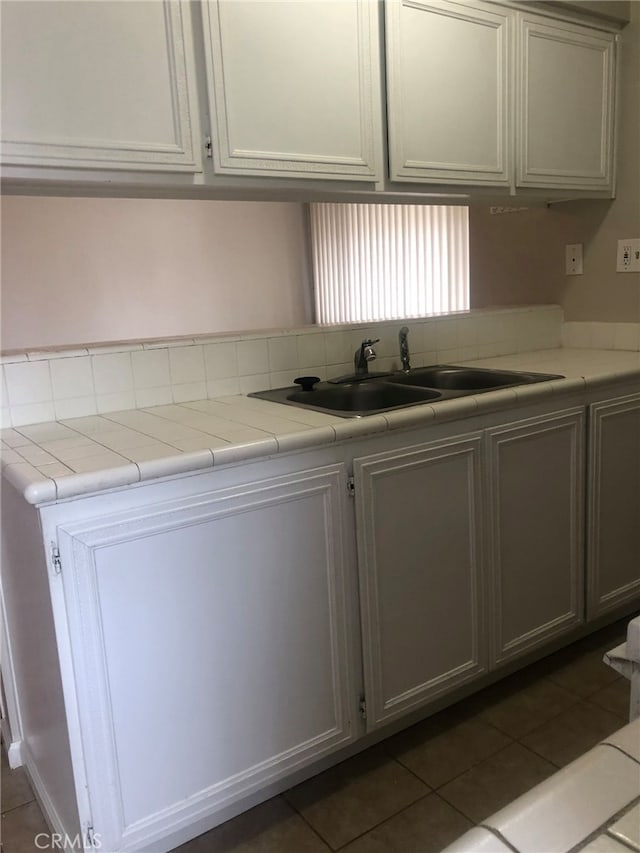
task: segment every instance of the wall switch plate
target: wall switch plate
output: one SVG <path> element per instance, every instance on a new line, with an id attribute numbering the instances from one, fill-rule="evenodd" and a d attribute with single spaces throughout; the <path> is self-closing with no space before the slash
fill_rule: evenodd
<path id="1" fill-rule="evenodd" d="M 583 274 L 583 244 L 567 244 L 565 247 L 565 271 L 566 275 L 579 275 Z"/>
<path id="2" fill-rule="evenodd" d="M 616 270 L 618 272 L 640 272 L 640 238 L 635 239 L 626 239 L 618 241 Z"/>

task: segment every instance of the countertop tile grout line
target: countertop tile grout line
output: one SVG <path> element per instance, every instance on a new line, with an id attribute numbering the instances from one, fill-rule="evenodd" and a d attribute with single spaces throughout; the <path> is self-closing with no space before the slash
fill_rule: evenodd
<path id="1" fill-rule="evenodd" d="M 623 838 L 616 836 L 612 836 L 609 832 L 609 828 L 634 807 L 640 803 L 640 797 L 636 797 L 612 816 L 599 827 L 583 839 L 576 845 L 567 852 L 570 853 L 578 853 L 588 844 L 604 835 L 609 839 L 616 841 L 623 847 L 637 853 L 637 847 L 631 845 Z"/>
<path id="2" fill-rule="evenodd" d="M 477 826 L 486 830 L 492 834 L 502 843 L 507 847 L 514 853 L 521 853 L 521 851 L 517 848 L 497 829 L 481 822 Z"/>

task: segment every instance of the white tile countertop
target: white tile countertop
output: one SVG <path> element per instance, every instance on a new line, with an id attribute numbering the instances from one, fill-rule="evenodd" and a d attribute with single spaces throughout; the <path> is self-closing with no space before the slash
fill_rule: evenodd
<path id="1" fill-rule="evenodd" d="M 490 392 L 358 418 L 345 418 L 239 395 L 109 413 L 16 427 L 0 431 L 2 475 L 18 488 L 28 502 L 38 505 L 168 476 L 329 444 L 337 441 L 435 422 L 443 422 L 525 403 L 547 396 L 637 376 L 640 381 L 640 352 L 578 349 L 552 349 L 457 363 L 478 366 L 561 374 L 564 379 Z"/>
<path id="2" fill-rule="evenodd" d="M 640 850 L 640 719 L 636 719 L 566 766 L 447 847 L 442 853 L 500 853 L 508 851 L 520 853 L 621 853 Z"/>

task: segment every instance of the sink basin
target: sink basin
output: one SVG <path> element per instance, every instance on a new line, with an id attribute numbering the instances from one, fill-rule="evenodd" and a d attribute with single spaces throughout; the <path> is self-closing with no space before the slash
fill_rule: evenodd
<path id="1" fill-rule="evenodd" d="M 353 417 L 424 403 L 441 397 L 440 392 L 436 390 L 373 380 L 366 380 L 350 384 L 340 384 L 318 383 L 313 390 L 303 391 L 298 389 L 286 388 L 254 393 L 250 395 L 273 401 L 287 404 L 313 408 L 320 411 L 337 414 L 346 413 Z"/>
<path id="2" fill-rule="evenodd" d="M 317 382 L 311 390 L 290 387 L 254 392 L 250 396 L 345 417 L 359 417 L 421 404 L 486 392 L 496 389 L 563 378 L 559 375 L 497 370 L 449 365 L 437 365 L 372 378 L 361 378 L 356 382 L 345 381 L 346 377 L 340 377 L 340 383 Z"/>
<path id="3" fill-rule="evenodd" d="M 558 375 L 496 370 L 491 369 L 444 365 L 416 368 L 404 374 L 399 374 L 389 378 L 389 382 L 405 386 L 424 387 L 452 391 L 481 391 L 539 382 L 563 377 Z"/>

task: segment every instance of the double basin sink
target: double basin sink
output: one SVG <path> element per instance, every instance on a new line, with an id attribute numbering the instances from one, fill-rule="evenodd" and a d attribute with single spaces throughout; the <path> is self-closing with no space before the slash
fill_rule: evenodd
<path id="1" fill-rule="evenodd" d="M 450 365 L 437 365 L 386 374 L 356 375 L 326 382 L 319 381 L 313 382 L 314 377 L 304 377 L 298 382 L 303 387 L 291 387 L 255 392 L 250 396 L 345 417 L 360 417 L 415 405 L 487 392 L 494 390 L 564 378 L 560 375 L 498 370 Z"/>

